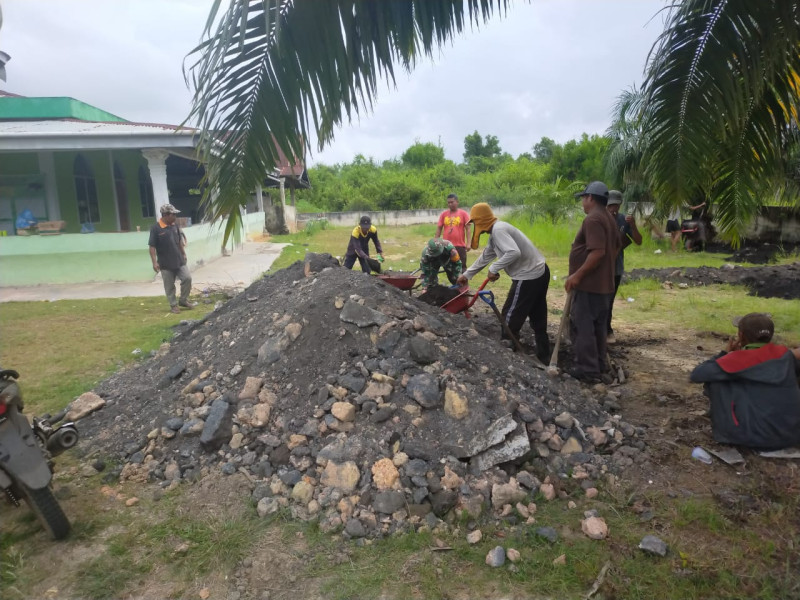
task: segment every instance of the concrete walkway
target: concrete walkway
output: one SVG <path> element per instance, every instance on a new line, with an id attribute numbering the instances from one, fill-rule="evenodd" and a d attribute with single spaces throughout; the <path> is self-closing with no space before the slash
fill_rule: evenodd
<path id="1" fill-rule="evenodd" d="M 218 258 L 192 270 L 193 293 L 234 288 L 240 290 L 245 288 L 267 271 L 287 244 L 278 244 L 266 242 L 246 242 L 231 255 Z M 0 302 L 21 301 L 50 301 L 70 299 L 81 299 L 164 296 L 164 289 L 160 274 L 155 276 L 153 280 L 142 282 L 117 282 L 45 285 L 22 287 L 0 287 Z M 142 261 L 149 261 L 149 257 L 145 251 L 142 256 Z"/>

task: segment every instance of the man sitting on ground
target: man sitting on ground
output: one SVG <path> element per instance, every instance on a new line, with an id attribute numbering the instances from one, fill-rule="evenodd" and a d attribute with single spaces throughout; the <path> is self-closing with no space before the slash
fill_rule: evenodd
<path id="1" fill-rule="evenodd" d="M 770 317 L 762 313 L 751 313 L 738 320 L 738 335 L 729 341 L 726 350 L 696 367 L 690 376 L 692 382 L 703 383 L 710 400 L 713 438 L 718 442 L 767 449 L 780 449 L 800 443 L 800 389 L 797 378 L 797 371 L 800 359 L 800 348 L 792 349 L 771 343 L 775 327 Z"/>

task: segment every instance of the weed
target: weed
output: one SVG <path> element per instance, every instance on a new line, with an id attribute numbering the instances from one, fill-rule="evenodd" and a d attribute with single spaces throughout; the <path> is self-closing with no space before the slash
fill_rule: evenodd
<path id="1" fill-rule="evenodd" d="M 95 558 L 77 567 L 76 574 L 75 589 L 80 596 L 97 600 L 122 597 L 122 593 L 133 580 L 141 578 L 151 571 L 153 567 L 152 559 L 147 556 L 141 556 L 138 552 L 134 554 L 133 549 L 139 550 L 139 541 L 133 529 L 110 539 L 105 551 Z"/>
<path id="2" fill-rule="evenodd" d="M 175 568 L 188 575 L 206 574 L 214 570 L 228 571 L 246 555 L 258 531 L 266 526 L 265 520 L 257 519 L 251 511 L 246 511 L 244 517 L 238 518 L 210 519 L 199 520 L 176 514 L 150 528 L 144 536 L 144 543 L 158 549 L 159 554 Z M 188 543 L 189 549 L 179 557 L 174 556 L 174 548 L 177 543 Z"/>

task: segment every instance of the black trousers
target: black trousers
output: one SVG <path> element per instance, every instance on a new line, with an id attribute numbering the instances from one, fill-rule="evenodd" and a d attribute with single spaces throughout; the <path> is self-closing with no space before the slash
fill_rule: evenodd
<path id="1" fill-rule="evenodd" d="M 344 261 L 344 267 L 351 270 L 357 259 L 361 267 L 362 271 L 368 274 L 371 273 L 371 269 L 367 261 L 355 254 L 346 255 Z"/>
<path id="2" fill-rule="evenodd" d="M 549 360 L 550 347 L 547 332 L 547 310 L 546 295 L 549 287 L 550 275 L 549 267 L 545 264 L 545 271 L 539 278 L 531 280 L 513 280 L 508 296 L 502 308 L 502 314 L 511 332 L 518 338 L 525 321 L 529 320 L 534 333 L 536 344 L 536 354 L 542 361 Z"/>
<path id="3" fill-rule="evenodd" d="M 608 312 L 612 294 L 600 294 L 574 290 L 570 319 L 571 334 L 573 346 L 575 370 L 583 374 L 597 376 L 606 369 L 607 337 Z"/>
<path id="4" fill-rule="evenodd" d="M 614 292 L 611 297 L 609 305 L 607 324 L 607 334 L 610 335 L 613 333 L 613 329 L 611 325 L 613 313 L 613 306 L 616 295 L 621 281 L 622 275 L 617 275 L 619 276 L 615 276 L 615 285 Z"/>

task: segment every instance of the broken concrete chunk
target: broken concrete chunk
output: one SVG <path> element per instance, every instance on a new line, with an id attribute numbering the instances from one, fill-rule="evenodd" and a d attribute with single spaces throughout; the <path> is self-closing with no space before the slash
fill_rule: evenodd
<path id="1" fill-rule="evenodd" d="M 350 299 L 345 304 L 339 316 L 341 321 L 353 324 L 361 328 L 377 325 L 381 326 L 390 319 L 382 313 L 360 304 L 356 301 Z"/>
<path id="2" fill-rule="evenodd" d="M 65 417 L 65 421 L 76 421 L 86 416 L 92 412 L 101 408 L 106 404 L 105 400 L 98 395 L 92 392 L 85 392 L 70 404 L 70 409 Z"/>
<path id="3" fill-rule="evenodd" d="M 514 460 L 523 456 L 531 450 L 530 441 L 523 427 L 519 426 L 513 433 L 508 436 L 502 444 L 490 448 L 472 457 L 470 461 L 470 467 L 473 472 L 481 472 L 487 470 L 493 466 Z"/>

